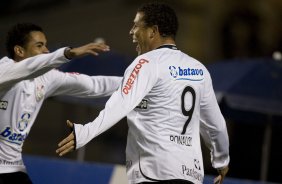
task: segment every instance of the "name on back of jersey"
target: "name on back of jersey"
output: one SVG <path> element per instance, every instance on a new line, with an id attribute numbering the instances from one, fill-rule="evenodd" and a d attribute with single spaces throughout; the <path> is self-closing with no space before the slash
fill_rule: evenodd
<path id="1" fill-rule="evenodd" d="M 179 145 L 188 146 L 192 146 L 192 137 L 184 135 L 170 135 L 169 139 L 170 141 L 175 143 Z"/>

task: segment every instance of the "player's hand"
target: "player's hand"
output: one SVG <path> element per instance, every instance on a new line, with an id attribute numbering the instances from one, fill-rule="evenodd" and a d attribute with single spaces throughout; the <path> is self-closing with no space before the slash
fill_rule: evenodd
<path id="1" fill-rule="evenodd" d="M 229 169 L 229 168 L 227 165 L 226 167 L 218 169 L 218 171 L 219 175 L 214 179 L 214 184 L 222 184 L 225 177 Z"/>
<path id="2" fill-rule="evenodd" d="M 90 54 L 97 56 L 99 52 L 105 52 L 110 50 L 109 46 L 103 43 L 88 43 L 90 44 L 82 45 L 84 46 L 68 49 L 65 50 L 65 56 L 69 59 L 71 59 L 84 56 Z"/>
<path id="3" fill-rule="evenodd" d="M 58 153 L 60 157 L 61 156 L 65 155 L 65 154 L 73 151 L 74 149 L 75 151 L 75 136 L 73 130 L 70 135 L 59 143 L 58 146 L 59 147 L 56 151 L 57 155 Z M 67 121 L 67 125 L 72 129 L 73 129 L 73 123 L 68 120 Z"/>

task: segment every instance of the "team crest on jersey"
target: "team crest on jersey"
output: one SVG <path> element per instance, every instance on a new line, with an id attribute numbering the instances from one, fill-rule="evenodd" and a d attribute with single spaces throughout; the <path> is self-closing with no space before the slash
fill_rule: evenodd
<path id="1" fill-rule="evenodd" d="M 182 68 L 178 66 L 179 67 L 173 66 L 169 66 L 169 70 L 171 77 L 175 80 L 186 80 L 195 81 L 199 81 L 203 80 L 203 71 L 202 69 L 192 68 Z"/>
<path id="2" fill-rule="evenodd" d="M 17 124 L 17 127 L 21 132 L 25 130 L 30 120 L 31 114 L 29 113 L 25 113 L 21 115 L 21 118 Z"/>
<path id="3" fill-rule="evenodd" d="M 0 104 L 0 109 L 5 110 L 7 109 L 8 105 L 8 101 L 2 101 L 1 99 Z"/>
<path id="4" fill-rule="evenodd" d="M 36 100 L 37 102 L 44 98 L 45 90 L 44 85 L 40 84 L 37 84 L 36 89 Z"/>

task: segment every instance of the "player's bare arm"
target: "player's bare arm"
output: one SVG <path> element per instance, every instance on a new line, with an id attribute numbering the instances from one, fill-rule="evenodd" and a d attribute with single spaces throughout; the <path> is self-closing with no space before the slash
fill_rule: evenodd
<path id="1" fill-rule="evenodd" d="M 229 167 L 227 166 L 219 169 L 217 169 L 219 174 L 214 180 L 214 183 L 217 184 L 222 184 L 225 177 L 229 169 Z"/>
<path id="2" fill-rule="evenodd" d="M 84 45 L 80 47 L 74 48 L 70 48 L 65 50 L 65 55 L 68 59 L 72 59 L 78 57 L 84 56 L 90 54 L 97 56 L 99 52 L 105 52 L 110 50 L 108 45 L 107 45 L 103 43 L 90 43 L 85 45 Z"/>
<path id="3" fill-rule="evenodd" d="M 68 136 L 58 144 L 58 148 L 59 147 L 56 151 L 57 154 L 59 154 L 59 156 L 62 156 L 68 153 L 73 151 L 74 149 L 75 151 L 75 136 L 73 130 L 70 135 L 69 133 L 69 136 Z M 68 120 L 67 119 L 67 123 L 68 127 L 73 128 L 73 123 Z"/>

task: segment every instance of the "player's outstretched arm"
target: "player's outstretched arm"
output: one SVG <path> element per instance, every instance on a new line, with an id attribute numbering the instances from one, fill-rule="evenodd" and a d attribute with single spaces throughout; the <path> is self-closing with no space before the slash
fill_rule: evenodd
<path id="1" fill-rule="evenodd" d="M 1 83 L 0 89 L 8 88 L 9 87 L 20 81 L 37 77 L 47 72 L 53 68 L 57 67 L 64 63 L 68 62 L 70 58 L 71 59 L 84 56 L 89 54 L 97 56 L 99 52 L 104 52 L 109 51 L 109 46 L 105 44 L 101 43 L 91 43 L 75 48 L 62 48 L 52 53 L 36 55 L 36 56 L 24 59 L 20 62 L 15 62 L 10 59 L 6 57 L 0 60 L 1 68 L 5 68 L 0 71 L 0 85 Z"/>
<path id="2" fill-rule="evenodd" d="M 229 167 L 228 166 L 218 169 L 217 170 L 219 174 L 214 180 L 214 184 L 222 184 L 225 177 L 229 169 Z"/>
<path id="3" fill-rule="evenodd" d="M 73 131 L 68 135 L 70 136 L 68 136 L 58 144 L 58 148 L 59 147 L 56 151 L 57 154 L 59 154 L 59 156 L 62 156 L 66 154 L 75 150 L 75 138 L 74 131 Z M 67 126 L 71 128 L 72 130 L 73 128 L 73 123 L 68 120 L 67 121 Z"/>
<path id="4" fill-rule="evenodd" d="M 65 56 L 69 59 L 71 59 L 84 56 L 90 54 L 97 56 L 99 52 L 105 52 L 110 50 L 109 46 L 103 43 L 91 43 L 84 45 L 80 47 L 66 49 L 65 52 Z"/>

